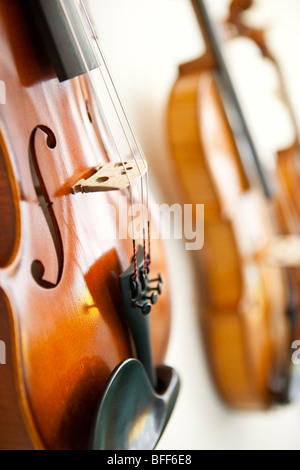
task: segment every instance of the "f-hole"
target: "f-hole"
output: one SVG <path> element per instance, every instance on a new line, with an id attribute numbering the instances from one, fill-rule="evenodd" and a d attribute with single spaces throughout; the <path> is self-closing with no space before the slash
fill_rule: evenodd
<path id="1" fill-rule="evenodd" d="M 49 149 L 53 150 L 56 146 L 56 138 L 53 132 L 47 126 L 40 125 L 33 130 L 30 137 L 29 146 L 29 155 L 32 178 L 34 186 L 37 196 L 51 235 L 52 237 L 56 253 L 58 268 L 57 280 L 55 284 L 52 283 L 43 278 L 45 271 L 45 267 L 40 260 L 34 260 L 31 266 L 31 272 L 36 282 L 42 287 L 48 289 L 54 288 L 59 284 L 62 275 L 64 258 L 63 255 L 63 246 L 60 232 L 53 208 L 53 203 L 50 199 L 39 167 L 37 156 L 35 149 L 35 141 L 36 133 L 40 130 L 47 136 L 46 143 Z"/>

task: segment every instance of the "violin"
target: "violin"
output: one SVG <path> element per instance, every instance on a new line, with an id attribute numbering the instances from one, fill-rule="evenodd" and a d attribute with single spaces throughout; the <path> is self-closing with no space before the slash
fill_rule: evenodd
<path id="1" fill-rule="evenodd" d="M 293 334 L 289 313 L 296 306 L 291 300 L 289 279 L 284 262 L 278 263 L 269 256 L 272 248 L 282 233 L 273 187 L 261 164 L 261 160 L 250 132 L 227 66 L 218 34 L 203 0 L 191 0 L 193 5 L 205 44 L 205 52 L 201 57 L 179 67 L 179 76 L 171 92 L 168 109 L 168 135 L 172 159 L 177 171 L 185 202 L 205 204 L 205 245 L 201 251 L 194 253 L 203 290 L 203 306 L 200 317 L 207 355 L 213 379 L 220 396 L 226 404 L 235 408 L 250 409 L 266 409 L 274 403 L 283 403 L 287 401 L 290 379 L 290 351 Z"/>
<path id="2" fill-rule="evenodd" d="M 0 449 L 46 449 L 50 450 L 87 449 L 151 449 L 155 447 L 166 426 L 175 404 L 179 388 L 177 372 L 163 364 L 169 337 L 170 321 L 170 300 L 165 285 L 168 274 L 163 245 L 159 239 L 149 235 L 157 230 L 150 210 L 143 217 L 143 232 L 139 236 L 134 227 L 134 203 L 145 205 L 148 198 L 147 164 L 134 136 L 108 70 L 97 35 L 84 3 L 71 0 L 0 0 L 0 78 L 5 87 L 5 102 L 0 107 L 0 334 L 1 346 L 0 383 Z M 110 103 L 119 125 L 118 132 L 114 132 L 104 105 Z M 117 137 L 120 132 L 127 146 L 123 152 Z M 95 85 L 104 76 L 101 94 Z"/>

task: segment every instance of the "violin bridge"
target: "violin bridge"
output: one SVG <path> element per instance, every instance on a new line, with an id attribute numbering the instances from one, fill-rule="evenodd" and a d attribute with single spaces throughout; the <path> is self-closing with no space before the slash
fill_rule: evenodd
<path id="1" fill-rule="evenodd" d="M 81 193 L 99 192 L 108 191 L 115 191 L 124 189 L 135 183 L 140 178 L 144 176 L 147 171 L 147 165 L 141 160 L 130 160 L 127 162 L 118 163 L 114 162 L 107 163 L 95 168 L 95 172 L 93 176 L 87 179 L 82 179 L 72 187 L 72 194 Z"/>

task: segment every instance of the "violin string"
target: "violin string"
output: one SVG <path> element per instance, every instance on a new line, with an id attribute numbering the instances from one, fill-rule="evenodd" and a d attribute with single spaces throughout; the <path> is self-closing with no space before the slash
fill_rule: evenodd
<path id="1" fill-rule="evenodd" d="M 147 165 L 141 149 L 133 131 L 121 101 L 106 60 L 98 39 L 98 37 L 84 1 L 80 0 L 80 3 L 90 30 L 91 36 L 94 40 L 101 60 L 98 59 L 98 55 L 94 54 L 97 61 L 98 69 L 101 74 L 111 100 L 118 118 L 132 155 L 138 167 L 141 177 L 141 188 L 142 210 L 143 232 L 144 259 L 145 269 L 146 273 L 148 270 L 146 249 L 145 251 L 146 243 L 145 216 L 144 191 L 143 178 L 141 169 L 129 139 L 123 125 L 122 120 L 118 112 L 113 98 L 102 72 L 101 59 L 108 74 L 109 79 L 112 86 L 124 118 L 134 142 L 135 145 L 145 167 L 147 167 Z"/>
<path id="2" fill-rule="evenodd" d="M 145 271 L 147 274 L 148 270 L 148 265 L 146 249 L 146 239 L 145 214 L 144 178 L 142 172 L 131 143 L 126 132 L 121 118 L 117 110 L 116 105 L 110 91 L 102 72 L 101 60 L 107 72 L 111 84 L 120 107 L 121 111 L 133 140 L 135 146 L 140 156 L 144 166 L 147 170 L 147 164 L 139 143 L 134 133 L 122 103 L 111 73 L 99 42 L 97 33 L 87 10 L 84 0 L 80 0 L 81 7 L 91 32 L 91 36 L 95 42 L 98 54 L 95 54 L 95 58 L 97 62 L 98 69 L 101 74 L 111 100 L 118 118 L 132 155 L 138 167 L 141 177 L 141 188 L 142 210 L 143 232 L 144 259 Z M 146 171 L 147 206 L 148 224 L 148 247 L 150 244 L 150 230 L 149 207 L 149 200 L 148 171 Z M 101 61 L 98 57 L 99 54 Z"/>
<path id="3" fill-rule="evenodd" d="M 133 138 L 143 162 L 144 166 L 147 167 L 144 157 L 140 150 L 131 128 L 120 99 L 106 61 L 104 60 L 104 56 L 97 38 L 98 37 L 93 25 L 91 19 L 84 2 L 80 0 L 80 4 L 91 33 L 91 37 L 86 33 L 87 37 L 92 43 L 91 39 L 92 38 L 95 40 L 98 52 L 103 60 L 103 64 L 108 75 L 112 86 L 115 92 L 116 96 Z M 139 171 L 141 177 L 142 193 L 141 191 L 142 203 L 142 207 L 144 211 L 144 200 L 143 179 L 143 175 L 139 164 L 125 129 L 121 118 L 119 115 L 117 108 L 106 80 L 102 71 L 101 62 L 94 50 L 94 57 L 97 63 L 99 71 L 101 75 L 106 88 L 107 92 L 112 104 L 126 140 Z M 137 263 L 136 238 L 135 233 L 134 212 L 133 208 L 134 204 L 133 191 L 133 186 L 131 182 L 130 187 L 131 215 L 133 240 L 133 254 L 135 277 L 135 281 L 138 282 Z M 143 237 L 145 238 L 145 228 L 144 230 L 145 223 L 144 212 L 143 212 Z M 144 252 L 144 259 L 146 260 L 145 250 Z M 81 17 L 79 8 L 78 10 L 79 16 Z M 85 30 L 85 26 L 82 20 L 82 24 Z M 145 270 L 147 266 L 145 261 Z M 128 175 L 127 169 L 125 169 Z M 100 105 L 99 100 L 97 101 Z"/>
<path id="4" fill-rule="evenodd" d="M 78 39 L 67 10 L 65 6 L 63 0 L 61 3 L 62 10 L 67 22 L 75 42 L 86 72 L 88 80 L 89 81 L 94 98 L 96 98 L 96 103 L 99 108 L 100 115 L 103 116 L 102 108 L 98 99 L 98 95 L 95 89 L 93 81 L 89 67 L 81 46 Z M 133 254 L 135 269 L 135 280 L 137 283 L 138 277 L 137 270 L 136 253 L 136 249 L 135 228 L 134 224 L 133 197 L 133 186 L 132 181 L 121 153 L 115 140 L 109 125 L 105 119 L 105 124 L 109 130 L 110 135 L 113 143 L 118 154 L 126 175 L 129 183 L 130 193 L 130 200 L 132 216 L 131 215 L 132 223 L 133 249 Z M 80 11 L 77 7 L 80 19 L 81 17 Z"/>
<path id="5" fill-rule="evenodd" d="M 146 162 L 142 152 L 128 120 L 127 116 L 123 107 L 118 93 L 110 72 L 99 42 L 97 36 L 97 34 L 91 20 L 84 2 L 80 0 L 80 4 L 91 33 L 91 37 L 95 40 L 98 54 L 94 52 L 94 55 L 97 62 L 98 68 L 108 93 L 117 116 L 124 135 L 133 157 L 139 170 L 141 177 L 141 187 L 142 209 L 143 230 L 144 260 L 145 272 L 148 272 L 148 268 L 146 248 L 145 214 L 144 193 L 143 177 L 138 160 L 137 160 L 129 138 L 125 130 L 121 117 L 118 112 L 117 107 L 103 73 L 102 72 L 102 68 L 101 61 L 102 60 L 109 78 L 109 80 L 112 86 L 124 118 L 137 149 L 145 167 L 147 168 Z M 133 208 L 132 210 L 132 225 L 134 231 L 134 221 Z M 136 256 L 136 252 L 134 248 L 134 256 Z M 131 201 L 133 206 L 133 195 Z M 98 57 L 99 53 L 101 60 Z M 133 236 L 133 237 L 135 241 L 135 236 Z"/>
<path id="6" fill-rule="evenodd" d="M 122 103 L 111 73 L 100 44 L 97 33 L 91 19 L 86 6 L 84 0 L 80 0 L 81 7 L 88 25 L 90 29 L 91 36 L 95 42 L 98 53 L 101 59 L 98 58 L 97 53 L 95 56 L 100 74 L 102 71 L 102 67 L 101 60 L 105 68 L 108 74 L 109 79 L 112 86 L 115 94 L 122 113 L 126 123 L 130 132 L 142 161 L 146 168 L 147 164 L 145 158 L 138 142 L 136 138 Z M 116 113 L 120 120 L 120 124 L 123 131 L 132 154 L 135 159 L 135 153 L 129 140 L 124 128 L 122 121 L 116 108 L 115 103 L 108 86 L 107 85 L 107 90 L 110 97 Z M 140 175 L 142 172 L 139 165 Z M 104 76 L 103 78 L 104 82 L 106 83 Z"/>

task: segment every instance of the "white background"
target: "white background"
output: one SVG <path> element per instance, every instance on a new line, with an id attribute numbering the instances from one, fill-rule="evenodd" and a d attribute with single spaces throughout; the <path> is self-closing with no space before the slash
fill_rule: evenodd
<path id="1" fill-rule="evenodd" d="M 177 75 L 177 65 L 199 56 L 204 46 L 189 0 L 90 0 L 89 4 L 103 48 L 127 113 L 148 160 L 150 168 L 152 188 L 158 203 L 176 201 L 176 181 L 170 169 L 168 147 L 166 136 L 166 111 L 169 95 Z M 176 408 L 157 449 L 164 450 L 221 449 L 300 449 L 300 403 L 264 412 L 243 412 L 233 411 L 225 407 L 217 396 L 209 376 L 198 325 L 199 305 L 199 286 L 201 279 L 195 278 L 190 259 L 182 242 L 170 241 L 169 247 L 172 278 L 173 320 L 171 338 L 166 363 L 176 368 L 181 376 L 182 387 Z M 250 46 L 246 60 L 241 43 L 228 47 L 229 57 L 235 79 L 241 93 L 241 98 L 249 117 L 251 128 L 259 146 L 264 150 L 265 160 L 264 165 L 272 167 L 272 150 L 286 146 L 292 139 L 291 129 L 279 102 L 273 102 L 274 77 L 268 67 L 258 63 L 257 53 Z M 300 0 L 256 0 L 256 7 L 247 15 L 252 24 L 269 27 L 268 39 L 282 64 L 297 117 L 300 118 L 300 35 L 298 31 L 300 19 Z M 227 10 L 229 0 L 209 0 L 209 6 L 216 17 L 222 17 Z M 253 105 L 259 103 L 259 114 Z"/>

